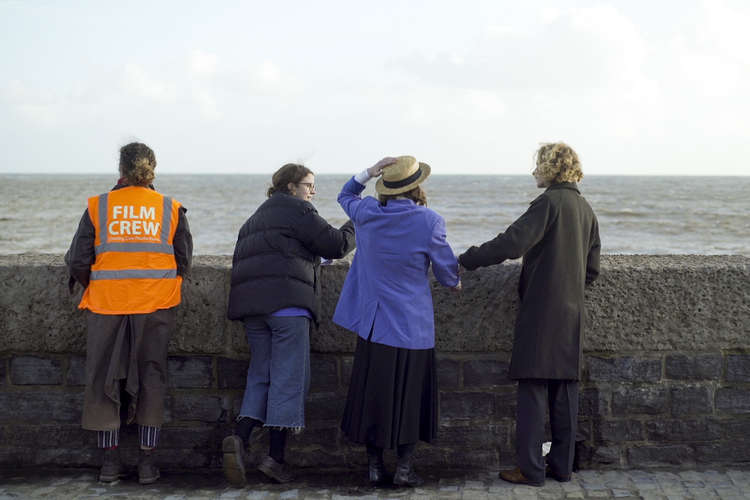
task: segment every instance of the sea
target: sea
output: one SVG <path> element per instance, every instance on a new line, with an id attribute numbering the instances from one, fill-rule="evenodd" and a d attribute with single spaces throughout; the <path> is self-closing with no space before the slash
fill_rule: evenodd
<path id="1" fill-rule="evenodd" d="M 603 254 L 727 254 L 750 255 L 750 177 L 601 176 L 584 177 L 578 187 L 598 216 Z M 64 254 L 77 227 L 88 197 L 108 191 L 116 181 L 116 175 L 0 174 L 0 254 L 40 253 Z M 541 193 L 530 176 L 433 175 L 424 184 L 429 206 L 446 219 L 448 240 L 456 254 L 495 237 L 525 211 L 531 201 Z M 155 187 L 178 200 L 188 209 L 187 214 L 197 255 L 232 255 L 239 227 L 263 201 L 271 175 L 165 175 L 157 176 Z M 316 175 L 316 193 L 313 203 L 321 215 L 336 227 L 347 220 L 335 199 L 349 175 Z M 363 194 L 375 194 L 373 180 Z"/>

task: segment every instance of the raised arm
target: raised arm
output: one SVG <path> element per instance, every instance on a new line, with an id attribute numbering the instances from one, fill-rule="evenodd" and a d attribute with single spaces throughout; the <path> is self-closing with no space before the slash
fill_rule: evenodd
<path id="1" fill-rule="evenodd" d="M 478 247 L 474 245 L 459 257 L 459 261 L 464 268 L 471 270 L 500 263 L 507 259 L 519 258 L 543 238 L 547 227 L 554 217 L 551 204 L 546 196 L 542 195 L 533 201 L 527 211 L 507 228 L 505 232 Z"/>
<path id="2" fill-rule="evenodd" d="M 343 187 L 337 198 L 337 200 L 340 205 L 349 218 L 356 223 L 359 204 L 362 202 L 361 193 L 365 188 L 364 184 L 357 181 L 355 176 L 350 179 Z"/>
<path id="3" fill-rule="evenodd" d="M 354 223 L 360 223 L 357 216 L 359 206 L 362 201 L 361 194 L 365 188 L 365 184 L 371 179 L 380 176 L 384 168 L 396 162 L 396 159 L 391 157 L 385 157 L 372 166 L 351 178 L 342 188 L 342 190 L 339 194 L 337 200 L 345 212 Z"/>

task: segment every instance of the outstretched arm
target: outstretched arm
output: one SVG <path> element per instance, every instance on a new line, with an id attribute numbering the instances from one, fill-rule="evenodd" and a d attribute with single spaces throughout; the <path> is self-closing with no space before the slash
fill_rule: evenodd
<path id="1" fill-rule="evenodd" d="M 303 244 L 313 253 L 327 259 L 337 259 L 343 257 L 354 249 L 356 244 L 355 239 L 354 226 L 352 222 L 348 221 L 338 229 L 331 225 L 314 210 L 311 210 L 306 216 L 305 222 L 301 225 L 300 234 L 300 238 Z"/>
<path id="2" fill-rule="evenodd" d="M 460 289 L 460 279 L 458 271 L 458 262 L 446 238 L 446 231 L 444 219 L 439 215 L 433 227 L 429 253 L 430 259 L 432 263 L 432 271 L 439 283 L 447 287 Z"/>
<path id="3" fill-rule="evenodd" d="M 533 201 L 527 211 L 507 228 L 505 232 L 478 247 L 474 245 L 459 257 L 459 261 L 462 266 L 469 270 L 501 263 L 505 260 L 517 258 L 523 255 L 543 238 L 547 228 L 554 217 L 551 204 L 546 196 L 542 195 Z"/>

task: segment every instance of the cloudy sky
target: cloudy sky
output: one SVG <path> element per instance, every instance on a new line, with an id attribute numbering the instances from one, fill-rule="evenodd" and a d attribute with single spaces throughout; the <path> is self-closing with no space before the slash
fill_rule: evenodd
<path id="1" fill-rule="evenodd" d="M 116 169 L 118 146 L 137 139 L 155 148 L 161 173 L 269 173 L 288 161 L 303 161 L 317 173 L 350 173 L 366 167 L 384 155 L 412 154 L 432 165 L 434 173 L 523 174 L 531 171 L 533 152 L 540 142 L 565 140 L 579 152 L 586 174 L 750 175 L 750 1 L 732 1 L 408 1 L 294 1 L 149 2 L 0 0 L 0 172 L 108 172 Z"/>

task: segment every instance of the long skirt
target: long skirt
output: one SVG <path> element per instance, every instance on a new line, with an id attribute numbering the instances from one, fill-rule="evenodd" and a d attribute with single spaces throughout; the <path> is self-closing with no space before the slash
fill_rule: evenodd
<path id="1" fill-rule="evenodd" d="M 438 418 L 438 398 L 435 356 L 434 349 L 415 350 L 384 345 L 358 337 L 348 394 L 341 426 L 342 431 L 355 443 L 374 445 L 381 448 L 394 449 L 399 445 L 415 443 L 419 440 L 430 442 L 436 438 Z"/>

